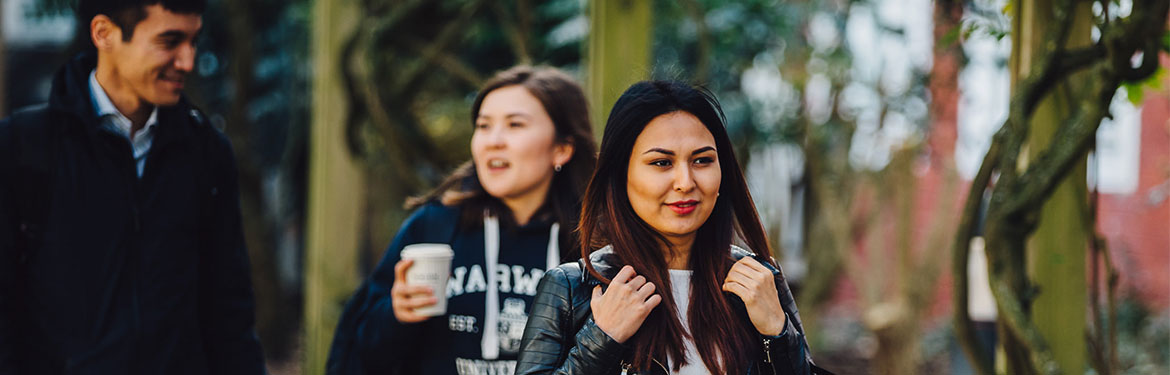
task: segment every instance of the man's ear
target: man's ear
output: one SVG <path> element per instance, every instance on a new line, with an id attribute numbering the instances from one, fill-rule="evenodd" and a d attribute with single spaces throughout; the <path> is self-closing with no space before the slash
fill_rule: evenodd
<path id="1" fill-rule="evenodd" d="M 121 41 L 122 35 L 122 31 L 107 15 L 97 15 L 90 22 L 91 39 L 95 47 L 100 50 L 107 50 L 113 47 L 115 42 Z"/>

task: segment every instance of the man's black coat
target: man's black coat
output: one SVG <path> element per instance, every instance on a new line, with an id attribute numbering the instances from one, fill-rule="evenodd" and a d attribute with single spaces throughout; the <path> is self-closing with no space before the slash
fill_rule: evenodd
<path id="1" fill-rule="evenodd" d="M 183 99 L 179 104 L 159 109 L 159 124 L 140 179 L 128 139 L 101 128 L 89 95 L 88 79 L 97 62 L 93 53 L 84 53 L 71 60 L 55 75 L 48 105 L 20 112 L 0 123 L 0 374 L 261 374 L 265 372 L 260 346 L 254 330 L 254 309 L 249 266 L 242 233 L 235 162 L 228 140 Z"/>

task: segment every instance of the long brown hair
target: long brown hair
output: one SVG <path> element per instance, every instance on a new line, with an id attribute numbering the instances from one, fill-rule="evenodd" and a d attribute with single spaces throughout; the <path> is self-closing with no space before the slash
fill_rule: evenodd
<path id="1" fill-rule="evenodd" d="M 497 89 L 510 86 L 521 86 L 539 100 L 554 125 L 556 141 L 571 144 L 574 151 L 569 161 L 553 177 L 545 204 L 538 213 L 551 214 L 553 220 L 566 229 L 560 231 L 561 248 L 567 249 L 576 244 L 575 233 L 569 229 L 577 227 L 582 194 L 596 161 L 596 148 L 584 92 L 572 77 L 557 69 L 548 67 L 517 66 L 498 73 L 489 80 L 479 92 L 471 109 L 470 125 L 474 126 L 484 99 L 488 94 Z M 458 167 L 433 190 L 425 195 L 406 200 L 406 208 L 412 209 L 431 201 L 437 201 L 448 206 L 463 205 L 461 225 L 478 225 L 485 209 L 500 219 L 503 225 L 514 225 L 511 213 L 503 202 L 487 193 L 480 183 L 473 161 L 468 161 Z M 575 253 L 563 252 L 564 260 L 575 259 Z"/>
<path id="2" fill-rule="evenodd" d="M 634 268 L 637 273 L 658 287 L 662 302 L 649 316 L 632 338 L 634 367 L 645 368 L 655 359 L 672 358 L 676 371 L 686 363 L 684 339 L 688 337 L 679 319 L 670 288 L 667 264 L 661 249 L 670 245 L 668 241 L 636 215 L 631 206 L 627 192 L 627 176 L 629 161 L 635 140 L 651 120 L 663 114 L 684 111 L 697 117 L 714 137 L 722 173 L 719 195 L 712 213 L 697 232 L 689 262 L 692 272 L 689 311 L 690 335 L 705 366 L 714 374 L 743 374 L 760 345 L 755 329 L 747 318 L 743 301 L 720 290 L 733 261 L 729 250 L 736 235 L 767 261 L 771 262 L 769 246 L 725 127 L 725 117 L 716 99 L 706 90 L 677 82 L 661 81 L 645 81 L 632 85 L 616 102 L 605 127 L 597 168 L 586 190 L 579 227 L 581 254 L 585 258 L 600 245 L 611 244 L 619 261 Z M 606 283 L 610 282 L 586 261 L 589 273 Z"/>

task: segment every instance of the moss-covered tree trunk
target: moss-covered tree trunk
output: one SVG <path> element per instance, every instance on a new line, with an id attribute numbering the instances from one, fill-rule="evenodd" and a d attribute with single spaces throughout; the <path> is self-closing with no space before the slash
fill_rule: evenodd
<path id="1" fill-rule="evenodd" d="M 1081 373 L 1085 365 L 1085 315 L 1087 304 L 1086 270 L 1085 265 L 1086 234 L 1083 227 L 1084 213 L 1081 209 L 1087 197 L 1084 157 L 1081 157 L 1040 210 L 1039 224 L 1028 242 L 1024 259 L 1029 286 L 1037 293 L 1029 306 L 1025 305 L 1040 334 L 1051 346 L 1052 353 L 1061 368 L 1072 373 Z M 1052 43 L 1044 32 L 1046 25 L 1053 22 L 1053 13 L 1057 11 L 1052 0 L 1033 0 L 1020 3 L 1015 20 L 1018 32 L 1013 33 L 1012 79 L 1014 83 L 1029 75 L 1040 54 L 1046 53 L 1046 43 Z M 1056 86 L 1040 102 L 1027 126 L 1031 128 L 1026 151 L 1021 151 L 1023 164 L 1027 165 L 1029 151 L 1039 152 L 1053 146 L 1053 138 L 1060 125 L 1071 120 L 1078 98 L 1071 93 L 1074 88 L 1067 82 Z M 1081 2 L 1073 8 L 1059 11 L 1071 11 L 1071 26 L 1068 31 L 1066 49 L 1090 45 L 1090 13 L 1087 2 Z M 1026 358 L 1012 358 L 1021 351 L 1007 351 L 1008 360 L 1000 365 L 1010 374 L 1027 374 L 1031 367 Z M 1009 347 L 1016 343 L 1008 341 Z"/>
<path id="2" fill-rule="evenodd" d="M 1148 79 L 1157 69 L 1170 7 L 1167 0 L 1135 0 L 1132 14 L 1091 17 L 1088 3 L 1077 0 L 1033 0 L 1015 3 L 1013 31 L 1013 91 L 1008 119 L 996 133 L 971 186 L 955 240 L 952 270 L 955 274 L 956 334 L 982 375 L 993 373 L 987 357 L 974 343 L 972 323 L 966 316 L 966 261 L 984 190 L 991 189 L 991 198 L 986 205 L 985 234 L 990 286 L 999 310 L 998 330 L 1001 344 L 998 350 L 996 369 L 1009 374 L 1079 374 L 1085 372 L 1087 287 L 1085 266 L 1087 230 L 1086 219 L 1085 157 L 1094 143 L 1096 132 L 1119 86 Z M 1102 32 L 1098 41 L 1090 44 L 1090 21 Z"/>
<path id="3" fill-rule="evenodd" d="M 600 135 L 608 116 L 610 109 L 624 90 L 632 83 L 649 78 L 651 57 L 652 23 L 651 11 L 653 2 L 641 0 L 597 0 L 588 3 L 588 13 L 590 21 L 590 32 L 586 57 L 588 68 L 585 80 L 591 107 L 591 117 L 594 123 L 595 133 Z"/>
<path id="4" fill-rule="evenodd" d="M 1039 225 L 1028 241 L 1025 257 L 1028 280 L 1036 294 L 1031 306 L 1025 306 L 1041 335 L 1050 345 L 1055 360 L 1067 374 L 1084 373 L 1086 348 L 1085 336 L 1087 303 L 1086 260 L 1085 206 L 1087 197 L 1085 156 L 1081 156 L 1039 211 Z M 1076 2 L 1072 9 L 1056 9 L 1052 0 L 1021 1 L 1016 18 L 1020 27 L 1013 35 L 1013 52 L 1012 77 L 1015 82 L 1028 75 L 1039 54 L 1045 54 L 1045 44 L 1052 43 L 1044 32 L 1046 25 L 1053 22 L 1053 13 L 1057 11 L 1071 11 L 1071 25 L 1067 35 L 1066 48 L 1078 48 L 1090 45 L 1091 14 L 1088 2 Z M 1027 164 L 1028 157 L 1048 148 L 1068 146 L 1053 139 L 1059 127 L 1071 120 L 1078 104 L 1075 83 L 1087 78 L 1082 72 L 1054 88 L 1040 103 L 1028 125 L 1031 129 L 1027 144 L 1028 151 L 1022 152 L 1023 164 Z M 1008 374 L 1026 374 L 1030 365 L 1022 368 L 1013 364 L 1027 361 L 1012 361 L 1007 364 Z"/>
<path id="5" fill-rule="evenodd" d="M 359 283 L 356 257 L 359 251 L 359 240 L 365 236 L 362 215 L 365 209 L 364 193 L 365 177 L 360 162 L 353 157 L 346 141 L 346 103 L 341 70 L 343 45 L 355 29 L 353 20 L 358 16 L 356 2 L 351 0 L 319 0 L 314 3 L 311 32 L 311 52 L 313 68 L 309 177 L 305 271 L 305 360 L 303 371 L 307 374 L 323 374 L 330 344 L 345 301 Z"/>

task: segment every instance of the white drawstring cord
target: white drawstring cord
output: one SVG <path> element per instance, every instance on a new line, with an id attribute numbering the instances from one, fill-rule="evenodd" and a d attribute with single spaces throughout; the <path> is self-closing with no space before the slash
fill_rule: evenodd
<path id="1" fill-rule="evenodd" d="M 481 341 L 481 347 L 483 358 L 487 360 L 493 360 L 499 357 L 499 342 L 498 324 L 499 316 L 498 277 L 497 273 L 499 248 L 499 220 L 485 211 L 484 219 L 485 255 L 485 264 L 487 284 L 485 299 L 485 314 L 483 335 Z M 550 237 L 547 249 L 546 271 L 555 267 L 560 264 L 560 255 L 558 242 L 559 230 L 559 223 L 552 223 L 550 230 Z"/>

